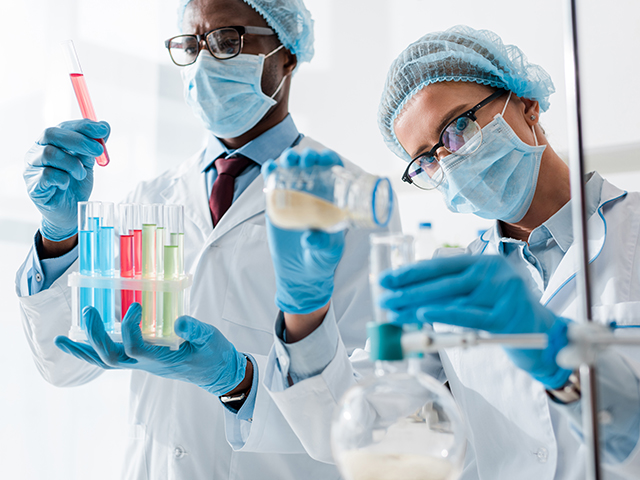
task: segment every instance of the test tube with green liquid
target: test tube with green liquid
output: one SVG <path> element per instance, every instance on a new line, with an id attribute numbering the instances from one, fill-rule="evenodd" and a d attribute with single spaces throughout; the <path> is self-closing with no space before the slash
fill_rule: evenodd
<path id="1" fill-rule="evenodd" d="M 157 229 L 158 220 L 156 216 L 158 210 L 152 205 L 142 205 L 142 279 L 148 279 L 155 280 L 157 273 L 156 269 L 157 261 L 156 245 Z M 156 331 L 156 292 L 152 291 L 142 291 L 142 314 L 141 329 L 143 335 L 154 335 Z"/>
<path id="2" fill-rule="evenodd" d="M 164 272 L 164 227 L 164 204 L 154 204 L 151 206 L 155 211 L 154 215 L 157 220 L 156 231 L 156 278 L 162 281 Z M 163 315 L 163 297 L 162 293 L 156 293 L 156 306 L 155 317 L 156 327 L 155 331 L 157 336 L 161 336 Z"/>
<path id="3" fill-rule="evenodd" d="M 183 207 L 178 205 L 167 205 L 165 208 L 165 214 L 164 229 L 165 233 L 164 256 L 164 280 L 177 280 L 184 275 L 184 218 Z M 163 322 L 162 333 L 163 337 L 171 337 L 174 333 L 174 322 L 183 311 L 182 293 L 164 292 L 163 297 Z"/>

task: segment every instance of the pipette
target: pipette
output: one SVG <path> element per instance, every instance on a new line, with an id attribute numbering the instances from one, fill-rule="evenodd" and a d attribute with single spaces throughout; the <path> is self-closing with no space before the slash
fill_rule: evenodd
<path id="1" fill-rule="evenodd" d="M 83 118 L 98 121 L 88 92 L 88 91 L 81 66 L 72 40 L 69 40 L 61 44 L 68 61 L 69 73 L 73 87 Z M 110 162 L 105 143 L 103 139 L 95 139 L 103 146 L 104 151 L 96 160 L 97 164 L 101 166 L 106 166 Z"/>

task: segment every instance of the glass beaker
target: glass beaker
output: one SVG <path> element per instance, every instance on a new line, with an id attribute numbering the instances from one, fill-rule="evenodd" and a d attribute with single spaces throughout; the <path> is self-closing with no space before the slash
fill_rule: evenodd
<path id="1" fill-rule="evenodd" d="M 391 269 L 396 269 L 404 265 L 411 264 L 414 260 L 414 240 L 413 236 L 396 233 L 383 232 L 385 233 L 375 233 L 370 235 L 369 280 L 373 304 L 374 318 L 376 322 L 387 322 L 386 312 L 379 307 L 378 300 L 384 290 L 379 283 L 379 276 L 383 271 Z"/>
<path id="2" fill-rule="evenodd" d="M 346 228 L 350 225 L 366 228 L 385 227 L 389 222 L 393 207 L 393 193 L 389 179 L 362 173 L 356 173 L 338 165 L 330 167 L 324 166 L 316 166 L 309 168 L 294 167 L 290 168 L 277 168 L 267 178 L 265 187 L 266 199 L 266 208 L 270 221 L 279 228 L 295 230 L 316 229 L 332 233 Z"/>

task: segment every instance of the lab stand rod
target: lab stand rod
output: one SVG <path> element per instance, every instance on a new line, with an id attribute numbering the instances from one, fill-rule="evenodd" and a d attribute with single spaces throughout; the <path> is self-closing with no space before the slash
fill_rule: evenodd
<path id="1" fill-rule="evenodd" d="M 407 356 L 412 353 L 433 353 L 446 348 L 454 348 L 458 347 L 465 348 L 482 345 L 499 345 L 507 347 L 527 349 L 544 349 L 547 345 L 548 339 L 546 334 L 483 335 L 480 335 L 474 331 L 459 333 L 439 333 L 424 330 L 413 332 L 403 332 L 401 340 L 401 344 L 403 355 Z"/>
<path id="2" fill-rule="evenodd" d="M 586 208 L 584 185 L 584 164 L 581 113 L 578 35 L 576 5 L 576 0 L 565 0 L 565 71 L 567 94 L 569 145 L 569 156 L 574 244 L 578 254 L 579 264 L 576 280 L 576 293 L 578 301 L 578 320 L 592 322 L 590 288 L 587 225 L 585 216 Z M 582 392 L 583 432 L 587 453 L 587 461 L 586 468 L 587 480 L 598 480 L 602 479 L 598 446 L 597 397 L 597 383 L 595 366 L 584 363 L 580 368 L 581 388 Z"/>

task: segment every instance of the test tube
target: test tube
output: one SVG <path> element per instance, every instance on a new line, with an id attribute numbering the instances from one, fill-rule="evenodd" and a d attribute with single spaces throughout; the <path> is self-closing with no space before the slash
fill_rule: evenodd
<path id="1" fill-rule="evenodd" d="M 132 211 L 133 217 L 133 249 L 134 271 L 135 278 L 142 279 L 142 229 L 141 206 L 135 203 Z M 142 302 L 142 291 L 134 291 L 134 301 L 138 303 Z"/>
<path id="2" fill-rule="evenodd" d="M 66 56 L 70 77 L 73 87 L 83 118 L 97 121 L 97 119 L 89 94 L 81 66 L 72 40 L 68 40 L 61 45 Z M 97 164 L 101 166 L 107 166 L 110 160 L 107 151 L 105 143 L 103 139 L 95 139 L 102 145 L 104 149 L 103 153 L 96 159 Z"/>
<path id="3" fill-rule="evenodd" d="M 378 233 L 370 235 L 370 273 L 369 278 L 373 304 L 374 318 L 377 323 L 387 323 L 387 318 L 386 311 L 381 309 L 378 305 L 378 299 L 384 290 L 379 283 L 379 277 L 382 272 L 386 270 L 398 268 L 414 261 L 414 248 L 412 236 L 385 232 L 387 233 Z"/>
<path id="4" fill-rule="evenodd" d="M 134 265 L 134 224 L 136 210 L 139 206 L 132 204 L 119 204 L 120 235 L 120 274 L 122 278 L 134 278 L 135 274 Z M 121 290 L 121 319 L 124 319 L 129 307 L 134 301 L 134 291 L 130 290 Z"/>
<path id="5" fill-rule="evenodd" d="M 156 262 L 157 258 L 156 247 L 157 225 L 159 222 L 157 216 L 158 210 L 152 205 L 142 205 L 142 279 L 156 279 Z M 143 334 L 150 335 L 154 335 L 156 326 L 156 295 L 154 291 L 142 291 L 142 318 L 141 329 Z"/>
<path id="6" fill-rule="evenodd" d="M 111 278 L 115 276 L 115 265 L 114 244 L 115 240 L 114 223 L 114 204 L 110 202 L 102 202 L 102 214 L 98 231 L 97 242 L 97 257 L 99 268 L 100 276 Z M 107 333 L 114 333 L 115 309 L 115 292 L 113 288 L 108 289 L 96 289 L 96 307 L 100 314 Z"/>
<path id="7" fill-rule="evenodd" d="M 165 220 L 164 224 L 165 230 L 164 259 L 164 280 L 177 280 L 184 275 L 184 219 L 183 206 L 177 205 L 167 205 L 165 208 Z M 183 310 L 182 293 L 164 292 L 163 297 L 163 310 L 162 333 L 162 337 L 171 337 L 174 333 L 173 326 L 175 321 Z"/>
<path id="8" fill-rule="evenodd" d="M 101 203 L 99 202 L 78 202 L 78 228 L 79 236 L 78 240 L 79 248 L 79 270 L 81 275 L 90 276 L 95 276 L 98 270 L 97 259 L 97 241 Z M 80 288 L 80 314 L 85 306 L 95 306 L 94 299 L 94 288 Z"/>
<path id="9" fill-rule="evenodd" d="M 151 206 L 155 211 L 154 215 L 157 221 L 156 230 L 156 279 L 163 279 L 164 269 L 164 227 L 164 204 L 154 204 Z M 155 321 L 156 323 L 156 336 L 161 336 L 163 316 L 163 297 L 162 293 L 156 293 Z"/>

